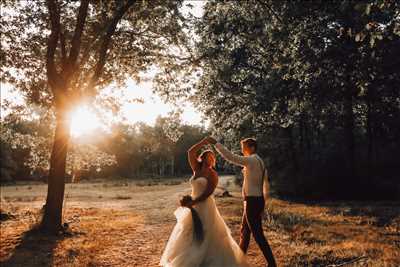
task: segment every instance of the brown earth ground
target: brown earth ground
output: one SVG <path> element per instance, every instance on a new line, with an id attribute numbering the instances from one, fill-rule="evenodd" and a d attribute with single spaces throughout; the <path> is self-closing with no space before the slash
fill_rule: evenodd
<path id="1" fill-rule="evenodd" d="M 161 255 L 175 222 L 173 212 L 176 208 L 179 196 L 189 192 L 190 188 L 186 181 L 175 179 L 162 180 L 124 181 L 100 181 L 88 183 L 67 184 L 63 220 L 69 224 L 71 232 L 57 237 L 46 237 L 30 230 L 39 219 L 40 209 L 44 203 L 47 186 L 42 184 L 9 185 L 1 187 L 0 258 L 0 266 L 157 266 Z M 368 202 L 298 203 L 272 199 L 268 203 L 264 220 L 264 229 L 273 250 L 279 266 L 400 266 L 400 214 L 398 202 Z M 223 177 L 220 182 L 232 192 L 233 197 L 217 197 L 217 204 L 235 239 L 238 239 L 241 216 L 241 200 L 239 190 L 229 182 L 232 177 Z M 252 239 L 248 255 L 250 262 L 255 266 L 265 266 L 263 257 Z"/>

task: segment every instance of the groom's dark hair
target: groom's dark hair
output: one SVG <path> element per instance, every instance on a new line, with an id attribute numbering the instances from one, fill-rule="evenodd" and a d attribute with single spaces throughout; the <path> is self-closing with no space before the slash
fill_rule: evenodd
<path id="1" fill-rule="evenodd" d="M 256 150 L 257 152 L 257 142 L 255 138 L 246 138 L 242 140 L 241 139 L 241 144 L 245 145 L 247 147 L 253 147 L 255 152 Z"/>

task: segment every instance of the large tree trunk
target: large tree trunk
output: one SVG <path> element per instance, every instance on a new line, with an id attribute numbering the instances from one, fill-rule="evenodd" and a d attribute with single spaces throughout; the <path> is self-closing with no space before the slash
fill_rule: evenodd
<path id="1" fill-rule="evenodd" d="M 57 117 L 57 121 L 50 163 L 50 170 L 48 180 L 48 190 L 44 213 L 41 224 L 41 229 L 45 231 L 55 233 L 62 230 L 62 211 L 64 196 L 65 183 L 66 165 L 66 161 L 69 142 L 70 135 L 69 131 L 70 126 L 66 110 L 58 111 Z"/>

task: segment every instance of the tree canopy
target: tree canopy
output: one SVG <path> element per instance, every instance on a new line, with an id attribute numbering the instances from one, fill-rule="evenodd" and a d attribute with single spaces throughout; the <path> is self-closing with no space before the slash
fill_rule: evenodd
<path id="1" fill-rule="evenodd" d="M 57 122 L 54 131 L 54 140 L 50 159 L 49 184 L 44 216 L 41 224 L 42 229 L 54 232 L 62 229 L 61 218 L 64 193 L 67 156 L 70 142 L 70 113 L 76 105 L 86 102 L 91 103 L 102 88 L 113 82 L 122 83 L 129 77 L 140 79 L 139 73 L 155 65 L 164 66 L 176 61 L 176 53 L 185 46 L 187 38 L 184 29 L 188 27 L 180 9 L 183 1 L 141 1 L 135 0 L 113 1 L 59 1 L 55 0 L 37 1 L 23 1 L 11 0 L 4 2 L 2 9 L 2 63 L 1 74 L 4 81 L 21 90 L 29 101 L 53 108 Z"/>
<path id="2" fill-rule="evenodd" d="M 327 196 L 339 194 L 343 197 L 367 196 L 378 184 L 387 186 L 381 192 L 391 191 L 399 165 L 390 155 L 399 149 L 400 95 L 400 4 L 395 1 L 373 1 L 365 2 L 339 1 L 252 1 L 209 1 L 205 6 L 204 16 L 195 26 L 200 39 L 196 44 L 196 55 L 200 60 L 200 78 L 191 97 L 211 121 L 212 130 L 229 144 L 237 146 L 241 137 L 256 136 L 261 143 L 261 153 L 267 157 L 277 187 L 288 193 L 306 196 Z"/>
<path id="3" fill-rule="evenodd" d="M 157 64 L 161 65 L 166 64 L 174 58 L 174 49 L 185 44 L 186 37 L 182 30 L 188 26 L 179 10 L 182 1 L 48 1 L 47 6 L 45 1 L 5 1 L 2 10 L 2 72 L 3 82 L 9 83 L 22 90 L 30 101 L 51 106 L 57 95 L 56 91 L 51 91 L 51 86 L 47 82 L 46 71 L 46 65 L 55 65 L 50 74 L 56 76 L 51 79 L 61 79 L 68 82 L 68 97 L 72 99 L 96 95 L 99 90 L 112 82 L 123 83 L 128 77 L 140 80 L 139 72 L 148 70 L 152 66 Z M 49 34 L 53 35 L 48 41 Z"/>

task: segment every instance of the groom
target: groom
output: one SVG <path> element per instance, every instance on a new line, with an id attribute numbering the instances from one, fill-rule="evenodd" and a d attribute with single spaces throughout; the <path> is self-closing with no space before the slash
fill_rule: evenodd
<path id="1" fill-rule="evenodd" d="M 241 141 L 241 149 L 243 156 L 236 155 L 231 152 L 220 143 L 218 143 L 213 137 L 208 137 L 207 141 L 215 146 L 216 149 L 223 158 L 232 163 L 243 167 L 243 175 L 244 177 L 242 193 L 244 200 L 244 209 L 241 228 L 240 242 L 239 245 L 245 254 L 249 246 L 250 234 L 253 234 L 253 236 L 268 263 L 268 266 L 276 266 L 276 263 L 270 247 L 264 235 L 262 227 L 262 215 L 265 203 L 263 195 L 263 186 L 264 180 L 267 184 L 267 177 L 263 161 L 257 154 L 257 143 L 255 139 L 251 138 L 246 138 Z"/>

